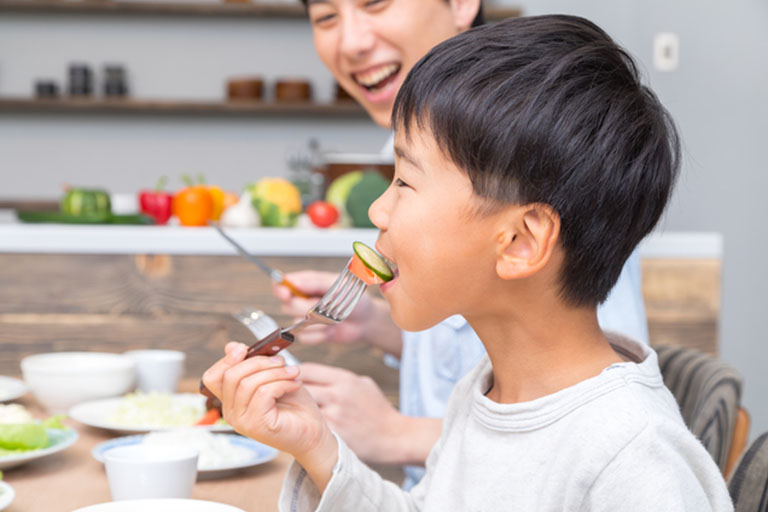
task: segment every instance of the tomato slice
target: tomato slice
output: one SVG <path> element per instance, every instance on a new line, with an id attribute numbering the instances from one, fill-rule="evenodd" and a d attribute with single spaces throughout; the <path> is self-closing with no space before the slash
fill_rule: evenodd
<path id="1" fill-rule="evenodd" d="M 352 258 L 348 266 L 350 272 L 367 284 L 372 285 L 381 284 L 385 281 L 364 264 L 357 254 L 353 254 Z"/>

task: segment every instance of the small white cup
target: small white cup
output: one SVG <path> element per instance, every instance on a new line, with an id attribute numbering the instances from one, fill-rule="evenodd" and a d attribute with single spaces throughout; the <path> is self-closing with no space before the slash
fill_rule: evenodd
<path id="1" fill-rule="evenodd" d="M 186 445 L 175 445 L 163 446 L 138 444 L 113 448 L 104 453 L 106 472 L 113 501 L 136 499 L 157 498 L 190 498 L 197 474 L 197 464 L 199 453 L 196 448 Z"/>
<path id="2" fill-rule="evenodd" d="M 165 392 L 172 393 L 176 391 L 180 379 L 184 372 L 184 364 L 186 357 L 184 352 L 169 350 L 159 350 L 150 349 L 146 350 L 135 350 L 124 353 L 133 359 L 136 365 L 137 389 L 142 392 Z"/>

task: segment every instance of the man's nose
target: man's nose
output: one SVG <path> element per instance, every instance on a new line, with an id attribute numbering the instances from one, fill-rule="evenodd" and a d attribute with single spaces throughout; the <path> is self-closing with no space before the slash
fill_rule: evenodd
<path id="1" fill-rule="evenodd" d="M 342 25 L 341 46 L 341 51 L 344 56 L 351 59 L 359 59 L 372 50 L 375 45 L 376 39 L 376 35 L 369 21 L 364 17 L 353 11 L 344 17 Z"/>

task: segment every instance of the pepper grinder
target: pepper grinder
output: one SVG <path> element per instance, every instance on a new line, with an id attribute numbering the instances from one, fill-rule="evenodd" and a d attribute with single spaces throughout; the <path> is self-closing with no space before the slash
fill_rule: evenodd
<path id="1" fill-rule="evenodd" d="M 103 93 L 105 97 L 114 98 L 121 98 L 128 95 L 128 86 L 124 67 L 119 65 L 106 65 L 104 68 L 104 72 Z"/>
<path id="2" fill-rule="evenodd" d="M 93 91 L 93 73 L 88 65 L 80 63 L 74 63 L 69 65 L 69 79 L 68 90 L 70 96 L 82 96 L 86 97 L 91 95 Z"/>

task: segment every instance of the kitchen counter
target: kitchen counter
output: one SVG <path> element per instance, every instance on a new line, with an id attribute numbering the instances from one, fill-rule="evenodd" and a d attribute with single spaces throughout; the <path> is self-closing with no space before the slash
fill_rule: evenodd
<path id="1" fill-rule="evenodd" d="M 13 211 L 0 211 L 0 253 L 135 254 L 210 255 L 233 255 L 237 252 L 211 227 L 188 228 L 179 226 L 137 226 L 26 224 L 18 222 Z M 262 256 L 288 256 L 343 257 L 350 255 L 352 242 L 358 240 L 371 245 L 375 243 L 378 233 L 376 229 L 297 229 L 266 228 L 246 229 L 227 229 L 227 232 L 249 251 Z M 652 234 L 641 245 L 642 258 L 689 258 L 698 259 L 721 258 L 723 244 L 721 234 L 705 232 L 666 232 Z"/>

